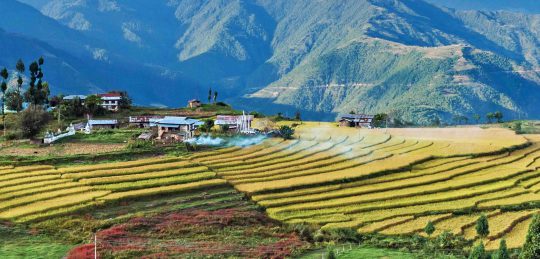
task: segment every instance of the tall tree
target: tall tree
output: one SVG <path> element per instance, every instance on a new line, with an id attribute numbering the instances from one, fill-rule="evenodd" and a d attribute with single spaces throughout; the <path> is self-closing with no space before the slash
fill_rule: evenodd
<path id="1" fill-rule="evenodd" d="M 505 239 L 501 239 L 498 250 L 497 251 L 495 254 L 495 258 L 498 259 L 510 259 L 510 257 L 508 253 L 507 246 Z"/>
<path id="2" fill-rule="evenodd" d="M 519 257 L 521 259 L 540 258 L 540 214 L 535 214 L 531 223 L 529 227 L 524 246 Z"/>
<path id="3" fill-rule="evenodd" d="M 49 89 L 48 85 L 42 81 L 43 77 L 42 66 L 44 63 L 43 57 L 40 57 L 38 61 L 32 62 L 29 67 L 30 75 L 30 80 L 29 87 L 25 94 L 26 101 L 35 105 L 42 105 L 48 102 Z"/>
<path id="4" fill-rule="evenodd" d="M 6 81 L 9 75 L 9 74 L 6 68 L 4 68 L 0 71 L 0 75 L 2 78 L 3 79 L 0 85 L 0 89 L 2 93 L 2 112 L 3 130 L 3 134 L 5 137 L 6 133 L 6 129 L 5 112 L 5 103 L 6 97 L 7 85 Z"/>
<path id="5" fill-rule="evenodd" d="M 488 113 L 487 112 L 486 117 L 488 124 L 491 124 L 493 119 L 494 119 L 494 114 L 492 113 Z"/>
<path id="6" fill-rule="evenodd" d="M 488 236 L 490 232 L 489 230 L 489 226 L 487 217 L 485 215 L 481 215 L 477 221 L 476 224 L 476 231 L 479 237 L 484 237 Z"/>
<path id="7" fill-rule="evenodd" d="M 211 103 L 212 95 L 212 90 L 210 87 L 208 95 L 208 103 Z"/>
<path id="8" fill-rule="evenodd" d="M 218 96 L 218 92 L 216 91 L 214 91 L 213 101 L 215 105 L 216 104 Z"/>
<path id="9" fill-rule="evenodd" d="M 480 114 L 474 114 L 473 116 L 474 120 L 475 118 L 476 124 L 479 124 L 481 118 Z"/>
<path id="10" fill-rule="evenodd" d="M 502 123 L 503 116 L 502 112 L 498 111 L 497 110 L 494 114 L 493 112 L 493 118 L 497 120 L 497 123 Z"/>
<path id="11" fill-rule="evenodd" d="M 16 69 L 18 73 L 17 78 L 18 76 L 17 83 L 17 107 L 23 107 L 22 106 L 21 90 L 23 82 L 22 74 L 24 74 L 25 70 L 25 65 L 21 58 L 19 59 L 16 64 Z M 15 111 L 19 112 L 20 110 L 20 108 L 16 108 L 18 109 Z"/>

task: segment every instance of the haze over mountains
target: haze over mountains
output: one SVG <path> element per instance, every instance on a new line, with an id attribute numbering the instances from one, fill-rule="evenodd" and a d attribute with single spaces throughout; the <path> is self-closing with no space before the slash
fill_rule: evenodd
<path id="1" fill-rule="evenodd" d="M 471 116 L 499 110 L 507 117 L 540 117 L 540 41 L 540 17 L 536 1 L 523 1 L 525 12 L 504 1 L 478 1 L 478 5 L 440 0 L 345 0 L 335 1 L 313 0 L 86 0 L 3 0 L 0 10 L 0 65 L 12 67 L 19 57 L 29 60 L 43 54 L 46 59 L 45 76 L 55 90 L 66 94 L 87 93 L 111 89 L 127 89 L 138 104 L 153 105 L 184 106 L 186 100 L 195 97 L 205 99 L 209 87 L 218 90 L 220 97 L 248 109 L 270 112 L 300 110 L 309 118 L 333 119 L 336 113 L 354 111 L 367 113 L 392 112 L 408 120 L 427 124 L 439 119 L 449 121 L 456 115 Z M 456 9 L 440 7 L 431 3 L 449 6 Z"/>

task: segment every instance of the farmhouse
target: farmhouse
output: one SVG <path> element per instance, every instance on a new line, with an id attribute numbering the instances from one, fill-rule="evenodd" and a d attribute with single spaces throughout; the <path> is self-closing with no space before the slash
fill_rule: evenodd
<path id="1" fill-rule="evenodd" d="M 188 106 L 186 107 L 191 108 L 196 108 L 201 107 L 202 104 L 200 100 L 196 99 L 193 99 L 188 101 Z"/>
<path id="2" fill-rule="evenodd" d="M 106 109 L 110 111 L 118 111 L 119 109 L 120 102 L 123 96 L 119 93 L 107 93 L 105 94 L 98 94 L 99 98 L 100 96 L 102 100 L 102 102 L 101 106 Z"/>
<path id="3" fill-rule="evenodd" d="M 368 128 L 372 128 L 373 126 L 373 120 L 374 116 L 372 115 L 358 114 L 347 114 L 340 116 L 339 123 L 340 127 L 351 127 Z"/>
<path id="4" fill-rule="evenodd" d="M 91 130 L 100 129 L 113 129 L 118 128 L 118 121 L 114 119 L 109 119 L 111 120 L 88 120 L 87 126 L 86 128 Z"/>
<path id="5" fill-rule="evenodd" d="M 158 129 L 158 139 L 162 140 L 177 141 L 181 141 L 192 138 L 197 127 L 203 124 L 201 121 L 184 117 L 167 116 L 162 119 L 157 121 L 156 125 Z"/>
<path id="6" fill-rule="evenodd" d="M 254 116 L 252 115 L 247 115 L 243 114 L 243 115 L 236 116 L 226 115 L 217 115 L 216 122 L 215 120 L 215 125 L 222 126 L 227 125 L 229 128 L 229 130 L 237 131 L 238 132 L 247 133 L 251 131 L 251 127 Z"/>
<path id="7" fill-rule="evenodd" d="M 63 99 L 65 101 L 71 101 L 69 102 L 76 100 L 74 99 L 79 99 L 84 106 L 85 99 L 86 101 L 87 96 L 83 95 L 66 95 L 68 96 L 64 96 Z"/>
<path id="8" fill-rule="evenodd" d="M 156 122 L 166 117 L 164 116 L 130 116 L 129 119 L 129 124 L 133 126 L 136 126 L 140 128 L 147 128 L 151 127 L 156 126 Z"/>

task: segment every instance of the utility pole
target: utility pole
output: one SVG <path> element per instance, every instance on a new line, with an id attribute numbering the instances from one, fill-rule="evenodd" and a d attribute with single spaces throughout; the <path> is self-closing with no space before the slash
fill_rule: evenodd
<path id="1" fill-rule="evenodd" d="M 97 231 L 94 236 L 94 259 L 97 259 Z"/>

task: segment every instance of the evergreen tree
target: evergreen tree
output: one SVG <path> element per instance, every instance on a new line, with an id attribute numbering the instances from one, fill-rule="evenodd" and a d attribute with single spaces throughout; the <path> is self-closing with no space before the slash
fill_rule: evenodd
<path id="1" fill-rule="evenodd" d="M 295 120 L 297 121 L 301 121 L 301 115 L 299 111 L 296 111 L 295 116 Z"/>
<path id="2" fill-rule="evenodd" d="M 485 215 L 481 215 L 477 221 L 476 224 L 476 231 L 479 237 L 485 237 L 489 235 L 489 226 L 487 217 Z"/>
<path id="3" fill-rule="evenodd" d="M 30 80 L 29 87 L 24 96 L 26 101 L 32 104 L 37 105 L 42 105 L 48 102 L 49 89 L 48 85 L 42 81 L 43 77 L 42 66 L 44 62 L 43 58 L 41 56 L 38 61 L 32 62 L 29 67 L 30 75 Z"/>
<path id="4" fill-rule="evenodd" d="M 494 119 L 494 114 L 492 113 L 488 113 L 487 112 L 486 117 L 488 124 L 491 124 L 493 119 Z"/>
<path id="5" fill-rule="evenodd" d="M 218 96 L 218 92 L 216 91 L 214 91 L 213 101 L 215 105 L 216 104 Z"/>
<path id="6" fill-rule="evenodd" d="M 529 228 L 523 248 L 519 258 L 522 259 L 536 258 L 540 258 L 540 214 L 535 214 Z"/>
<path id="7" fill-rule="evenodd" d="M 488 253 L 487 255 L 485 249 L 483 242 L 479 242 L 479 244 L 472 249 L 471 253 L 468 258 L 471 259 L 488 259 L 489 257 Z"/>
<path id="8" fill-rule="evenodd" d="M 431 236 L 435 230 L 435 228 L 432 222 L 430 220 L 425 227 L 424 230 L 427 235 L 428 233 L 428 236 Z"/>
<path id="9" fill-rule="evenodd" d="M 474 120 L 475 118 L 476 124 L 479 124 L 481 117 L 479 114 L 474 114 L 473 116 Z"/>
<path id="10" fill-rule="evenodd" d="M 5 68 L 0 71 L 0 75 L 2 78 L 3 79 L 0 85 L 0 89 L 2 94 L 2 112 L 3 130 L 3 134 L 5 137 L 6 133 L 6 129 L 5 112 L 5 103 L 6 97 L 7 85 L 6 81 L 9 75 L 9 74 L 6 68 Z"/>
<path id="11" fill-rule="evenodd" d="M 211 103 L 212 95 L 212 90 L 210 87 L 208 95 L 208 103 Z"/>
<path id="12" fill-rule="evenodd" d="M 497 123 L 502 123 L 503 116 L 502 112 L 498 111 L 497 110 L 494 114 L 493 112 L 493 118 L 497 120 Z"/>
<path id="13" fill-rule="evenodd" d="M 507 250 L 507 247 L 505 239 L 502 239 L 500 242 L 498 251 L 496 252 L 495 257 L 497 259 L 510 259 L 510 257 Z"/>
<path id="14" fill-rule="evenodd" d="M 18 76 L 17 83 L 17 94 L 16 96 L 18 97 L 16 101 L 17 101 L 17 107 L 16 111 L 19 112 L 21 108 L 22 110 L 22 105 L 21 90 L 23 82 L 23 78 L 22 78 L 21 74 L 24 74 L 25 70 L 25 65 L 21 58 L 19 59 L 16 64 L 16 69 L 18 73 L 17 78 Z"/>

